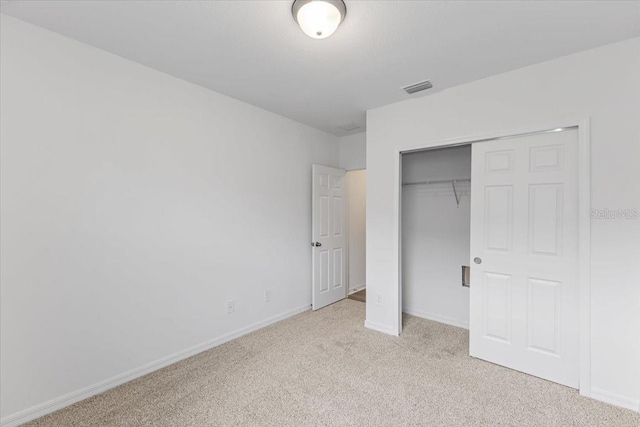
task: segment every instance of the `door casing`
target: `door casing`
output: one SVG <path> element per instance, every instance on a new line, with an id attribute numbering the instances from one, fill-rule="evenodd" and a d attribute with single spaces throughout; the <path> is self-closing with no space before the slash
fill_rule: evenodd
<path id="1" fill-rule="evenodd" d="M 591 206 L 590 195 L 590 118 L 570 119 L 544 123 L 526 127 L 475 135 L 464 136 L 432 142 L 423 142 L 407 145 L 394 151 L 394 227 L 396 234 L 393 251 L 397 254 L 397 330 L 396 336 L 402 332 L 402 253 L 401 229 L 402 223 L 402 154 L 409 152 L 472 144 L 489 140 L 512 138 L 532 134 L 547 132 L 563 128 L 576 128 L 578 132 L 578 210 L 579 274 L 579 352 L 580 376 L 579 391 L 581 395 L 591 397 L 591 371 L 590 312 L 590 220 L 589 211 Z M 373 303 L 367 300 L 367 304 Z"/>

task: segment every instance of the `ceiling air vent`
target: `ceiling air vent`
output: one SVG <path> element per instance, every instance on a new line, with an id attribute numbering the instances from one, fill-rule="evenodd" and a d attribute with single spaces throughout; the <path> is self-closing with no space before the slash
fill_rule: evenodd
<path id="1" fill-rule="evenodd" d="M 337 127 L 337 128 L 347 132 L 352 131 L 358 129 L 360 129 L 360 125 L 354 122 L 350 122 L 348 123 Z"/>
<path id="2" fill-rule="evenodd" d="M 432 83 L 430 81 L 426 80 L 426 81 L 421 82 L 404 87 L 403 90 L 408 94 L 413 94 L 433 87 Z"/>

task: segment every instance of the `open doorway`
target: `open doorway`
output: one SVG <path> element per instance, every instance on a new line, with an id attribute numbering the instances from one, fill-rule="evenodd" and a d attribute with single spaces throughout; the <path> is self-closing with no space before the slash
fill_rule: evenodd
<path id="1" fill-rule="evenodd" d="M 468 329 L 469 325 L 470 299 L 467 272 L 470 256 L 470 222 L 471 218 L 470 201 L 471 145 L 408 152 L 402 155 L 402 244 L 403 312 L 420 317 Z"/>
<path id="2" fill-rule="evenodd" d="M 348 249 L 347 254 L 348 298 L 362 302 L 366 302 L 366 169 L 355 170 L 347 171 L 345 176 L 346 188 L 347 210 L 347 245 Z"/>
<path id="3" fill-rule="evenodd" d="M 366 302 L 366 230 L 366 170 L 349 171 L 322 165 L 313 165 L 312 170 L 313 185 L 312 202 L 312 309 L 317 310 L 348 297 L 361 302 Z"/>

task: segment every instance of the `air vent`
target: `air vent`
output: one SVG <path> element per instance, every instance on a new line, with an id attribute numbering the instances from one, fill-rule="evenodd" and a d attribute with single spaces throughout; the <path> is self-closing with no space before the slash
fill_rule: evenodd
<path id="1" fill-rule="evenodd" d="M 352 131 L 358 129 L 360 129 L 360 125 L 359 125 L 354 122 L 350 122 L 339 126 L 336 128 L 349 132 L 347 131 Z"/>
<path id="2" fill-rule="evenodd" d="M 404 91 L 408 94 L 413 94 L 433 87 L 432 83 L 430 81 L 426 80 L 427 81 L 420 82 L 403 88 Z"/>

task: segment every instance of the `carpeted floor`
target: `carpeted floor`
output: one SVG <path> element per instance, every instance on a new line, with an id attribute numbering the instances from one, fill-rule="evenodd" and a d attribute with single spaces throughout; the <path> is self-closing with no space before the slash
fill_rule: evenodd
<path id="1" fill-rule="evenodd" d="M 404 333 L 399 338 L 364 329 L 365 304 L 347 299 L 318 311 L 304 313 L 190 358 L 33 422 L 32 426 L 519 426 L 640 426 L 640 414 L 579 396 L 575 390 L 468 357 L 468 334 L 465 330 L 409 316 L 405 317 Z"/>

